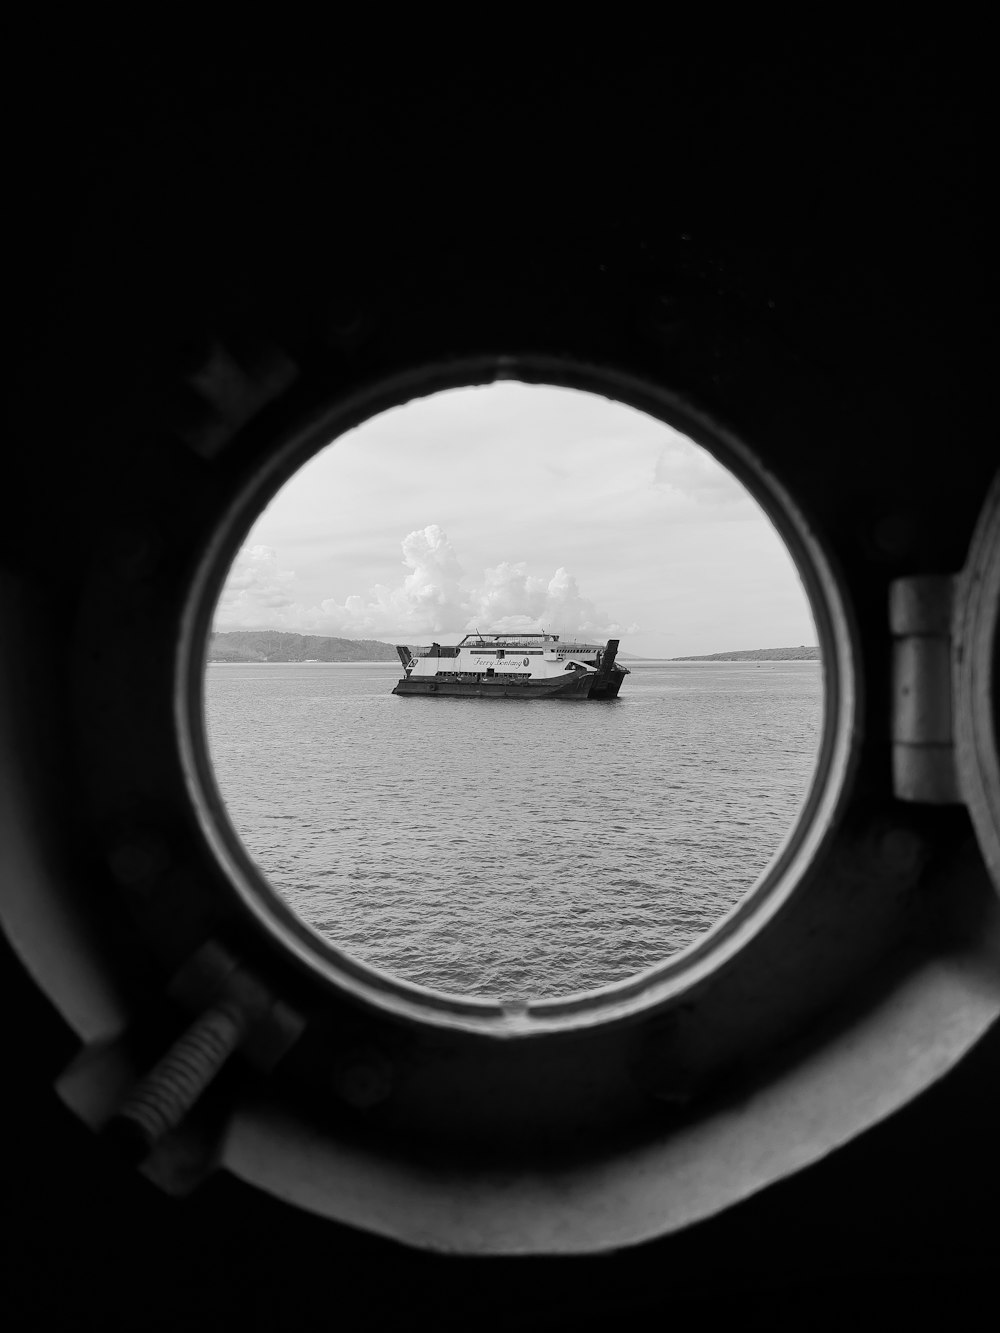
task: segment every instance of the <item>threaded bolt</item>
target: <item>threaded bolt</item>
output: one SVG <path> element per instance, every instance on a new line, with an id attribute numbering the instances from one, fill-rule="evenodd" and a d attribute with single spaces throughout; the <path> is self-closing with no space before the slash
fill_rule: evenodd
<path id="1" fill-rule="evenodd" d="M 249 1018 L 242 1008 L 229 1000 L 211 1007 L 198 1017 L 161 1059 L 134 1087 L 109 1124 L 108 1131 L 137 1161 L 145 1158 L 166 1134 L 185 1117 L 220 1071 L 245 1034 Z"/>

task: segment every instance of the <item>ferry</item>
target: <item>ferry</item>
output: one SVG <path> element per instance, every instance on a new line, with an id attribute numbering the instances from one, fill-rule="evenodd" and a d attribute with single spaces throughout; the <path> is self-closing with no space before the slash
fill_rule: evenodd
<path id="1" fill-rule="evenodd" d="M 445 646 L 435 643 L 414 652 L 407 645 L 395 645 L 405 673 L 394 688 L 392 694 L 455 697 L 590 700 L 615 700 L 629 670 L 616 662 L 619 640 L 609 640 L 603 645 L 561 641 L 558 633 L 477 633 L 466 635 L 457 645 Z"/>

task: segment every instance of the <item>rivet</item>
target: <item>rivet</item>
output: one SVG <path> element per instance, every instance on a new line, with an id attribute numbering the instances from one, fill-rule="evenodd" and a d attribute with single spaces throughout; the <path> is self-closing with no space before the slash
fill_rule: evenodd
<path id="1" fill-rule="evenodd" d="M 872 532 L 872 539 L 876 548 L 885 556 L 898 557 L 906 554 L 912 544 L 913 532 L 913 522 L 905 515 L 895 513 L 884 516 L 875 523 Z"/>
<path id="2" fill-rule="evenodd" d="M 347 1104 L 358 1109 L 368 1109 L 386 1100 L 392 1089 L 392 1069 L 387 1059 L 375 1050 L 366 1049 L 343 1056 L 334 1070 L 333 1085 L 336 1092 Z"/>
<path id="3" fill-rule="evenodd" d="M 879 860 L 882 867 L 887 871 L 895 875 L 908 876 L 916 870 L 923 856 L 924 842 L 920 835 L 910 828 L 894 828 L 883 834 L 879 843 Z"/>
<path id="4" fill-rule="evenodd" d="M 116 541 L 114 556 L 117 572 L 129 577 L 141 577 L 149 573 L 155 564 L 158 552 L 157 543 L 145 532 L 133 530 L 120 533 Z"/>
<path id="5" fill-rule="evenodd" d="M 636 1086 L 652 1099 L 670 1105 L 683 1106 L 693 1101 L 697 1094 L 703 1076 L 690 1062 L 669 1049 L 660 1049 L 655 1045 L 651 1045 L 632 1061 L 631 1073 Z"/>
<path id="6" fill-rule="evenodd" d="M 109 859 L 112 873 L 120 883 L 131 886 L 143 883 L 166 870 L 170 863 L 169 851 L 163 839 L 153 833 L 127 837 L 120 841 L 110 852 Z"/>
<path id="7" fill-rule="evenodd" d="M 343 295 L 338 301 L 331 303 L 326 312 L 326 333 L 330 342 L 345 351 L 351 350 L 363 341 L 369 325 L 368 312 L 360 300 Z"/>

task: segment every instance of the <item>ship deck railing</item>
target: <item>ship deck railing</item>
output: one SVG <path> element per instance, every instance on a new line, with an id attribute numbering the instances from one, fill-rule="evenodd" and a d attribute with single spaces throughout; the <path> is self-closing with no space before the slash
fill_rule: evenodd
<path id="1" fill-rule="evenodd" d="M 525 650 L 530 649 L 537 652 L 540 646 L 537 640 L 517 640 L 509 639 L 502 642 L 464 642 L 458 645 L 445 645 L 449 650 L 453 648 L 471 651 L 482 650 Z M 559 642 L 545 647 L 545 651 L 560 655 L 576 655 L 604 651 L 605 644 L 567 643 Z M 416 648 L 405 644 L 414 658 L 423 658 L 442 654 L 433 654 L 429 646 Z"/>

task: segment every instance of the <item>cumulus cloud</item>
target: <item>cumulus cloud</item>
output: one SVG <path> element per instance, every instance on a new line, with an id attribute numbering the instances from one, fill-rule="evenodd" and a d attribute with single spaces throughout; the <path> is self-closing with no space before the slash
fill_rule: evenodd
<path id="1" fill-rule="evenodd" d="M 525 562 L 504 562 L 484 571 L 478 583 L 467 578 L 450 540 L 437 524 L 409 533 L 402 541 L 403 565 L 407 572 L 398 585 L 376 585 L 364 595 L 352 594 L 342 603 L 330 598 L 310 606 L 297 601 L 295 573 L 282 569 L 275 549 L 259 545 L 243 548 L 234 563 L 216 609 L 215 629 L 272 629 L 350 637 L 388 637 L 412 641 L 467 632 L 473 629 L 506 630 L 545 628 L 568 635 L 612 635 L 623 630 L 581 593 L 574 576 L 561 567 L 549 578 L 530 575 Z"/>
<path id="2" fill-rule="evenodd" d="M 231 567 L 216 609 L 216 621 L 226 621 L 230 628 L 258 628 L 260 617 L 272 614 L 280 618 L 294 602 L 292 592 L 295 580 L 294 572 L 282 570 L 279 565 L 277 551 L 262 544 L 242 548 Z"/>
<path id="3" fill-rule="evenodd" d="M 596 609 L 590 600 L 582 596 L 574 576 L 561 566 L 549 579 L 529 576 L 525 561 L 514 564 L 504 562 L 485 571 L 481 587 L 472 594 L 469 601 L 471 615 L 464 628 L 487 627 L 498 630 L 530 629 L 540 624 L 569 633 L 614 633 L 621 627 L 608 622 L 607 616 Z"/>

